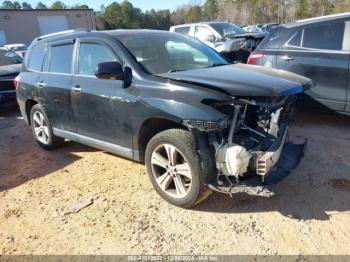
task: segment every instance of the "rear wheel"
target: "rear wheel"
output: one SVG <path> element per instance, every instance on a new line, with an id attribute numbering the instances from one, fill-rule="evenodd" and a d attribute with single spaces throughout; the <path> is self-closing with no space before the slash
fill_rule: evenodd
<path id="1" fill-rule="evenodd" d="M 196 148 L 195 140 L 191 133 L 185 130 L 177 129 L 172 129 L 160 133 L 153 137 L 148 144 L 146 150 L 146 163 L 150 179 L 156 191 L 168 202 L 174 205 L 182 207 L 189 208 L 194 206 L 206 198 L 206 193 L 207 189 L 204 183 L 204 178 L 201 173 L 200 160 Z"/>
<path id="2" fill-rule="evenodd" d="M 41 147 L 47 150 L 51 150 L 63 144 L 64 140 L 63 138 L 57 137 L 53 135 L 53 132 L 48 118 L 44 111 L 41 107 L 40 105 L 34 105 L 31 110 L 31 114 L 30 117 L 33 134 L 36 140 Z"/>

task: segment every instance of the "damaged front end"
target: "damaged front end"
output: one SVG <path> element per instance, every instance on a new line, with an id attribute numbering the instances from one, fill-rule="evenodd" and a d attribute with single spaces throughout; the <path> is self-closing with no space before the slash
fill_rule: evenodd
<path id="1" fill-rule="evenodd" d="M 277 183 L 290 174 L 290 173 L 299 163 L 303 155 L 306 142 L 295 144 L 289 140 L 289 121 L 293 113 L 294 104 L 296 100 L 296 95 L 291 96 L 275 97 L 247 97 L 233 98 L 232 101 L 222 102 L 206 102 L 212 107 L 225 114 L 227 118 L 225 123 L 220 123 L 221 128 L 212 129 L 206 132 L 209 143 L 215 156 L 216 170 L 215 174 L 209 174 L 208 181 L 208 185 L 212 190 L 227 194 L 242 193 L 257 196 L 269 197 L 275 195 L 264 186 Z"/>

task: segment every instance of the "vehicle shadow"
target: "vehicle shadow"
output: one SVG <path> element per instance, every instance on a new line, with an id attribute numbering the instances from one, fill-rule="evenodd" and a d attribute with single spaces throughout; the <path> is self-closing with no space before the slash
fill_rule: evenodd
<path id="1" fill-rule="evenodd" d="M 1 106 L 0 111 L 0 192 L 19 186 L 29 181 L 43 177 L 59 170 L 64 171 L 65 167 L 80 159 L 76 152 L 91 152 L 96 150 L 73 142 L 68 142 L 59 149 L 51 151 L 46 151 L 40 148 L 38 144 L 33 139 L 31 130 L 22 118 L 16 105 L 10 105 L 6 106 Z"/>
<path id="2" fill-rule="evenodd" d="M 308 146 L 305 156 L 300 165 L 292 174 L 283 181 L 269 188 L 277 194 L 272 198 L 267 198 L 249 197 L 241 195 L 233 195 L 233 197 L 226 195 L 215 193 L 194 210 L 205 212 L 236 213 L 278 212 L 285 216 L 299 220 L 327 220 L 332 215 L 350 211 L 350 136 L 349 132 L 350 128 L 350 117 L 336 114 L 316 114 L 308 112 L 309 113 L 299 113 L 292 127 L 292 137 L 297 134 L 308 138 Z"/>

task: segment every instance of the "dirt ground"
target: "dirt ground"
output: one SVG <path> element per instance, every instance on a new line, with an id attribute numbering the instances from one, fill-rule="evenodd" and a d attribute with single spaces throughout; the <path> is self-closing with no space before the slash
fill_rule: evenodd
<path id="1" fill-rule="evenodd" d="M 298 115 L 291 133 L 307 137 L 309 141 L 307 153 L 300 166 L 285 180 L 273 188 L 278 195 L 272 199 L 232 197 L 218 194 L 211 195 L 204 203 L 192 210 L 181 209 L 168 204 L 156 194 L 149 181 L 144 166 L 104 152 L 71 142 L 56 151 L 45 152 L 34 142 L 31 132 L 15 107 L 0 108 L 0 254 L 142 254 L 146 255 L 235 254 L 350 254 L 350 118 L 343 116 L 307 114 Z M 85 203 L 91 204 L 77 213 L 65 214 Z"/>

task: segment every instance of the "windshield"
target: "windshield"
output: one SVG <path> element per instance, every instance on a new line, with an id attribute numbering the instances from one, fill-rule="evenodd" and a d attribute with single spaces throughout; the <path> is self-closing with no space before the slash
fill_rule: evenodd
<path id="1" fill-rule="evenodd" d="M 221 36 L 226 37 L 227 37 L 238 34 L 243 34 L 247 33 L 246 31 L 239 27 L 233 24 L 227 23 L 212 23 L 210 24 Z"/>
<path id="2" fill-rule="evenodd" d="M 228 62 L 219 54 L 208 46 L 197 40 L 188 37 L 173 33 L 132 33 L 134 34 L 121 35 L 117 37 L 131 53 L 137 61 L 140 64 L 149 72 L 155 75 L 180 71 L 184 71 L 203 68 L 228 64 Z"/>
<path id="3" fill-rule="evenodd" d="M 15 53 L 7 50 L 0 49 L 0 66 L 10 65 L 15 64 L 19 64 L 23 62 L 22 58 Z"/>

